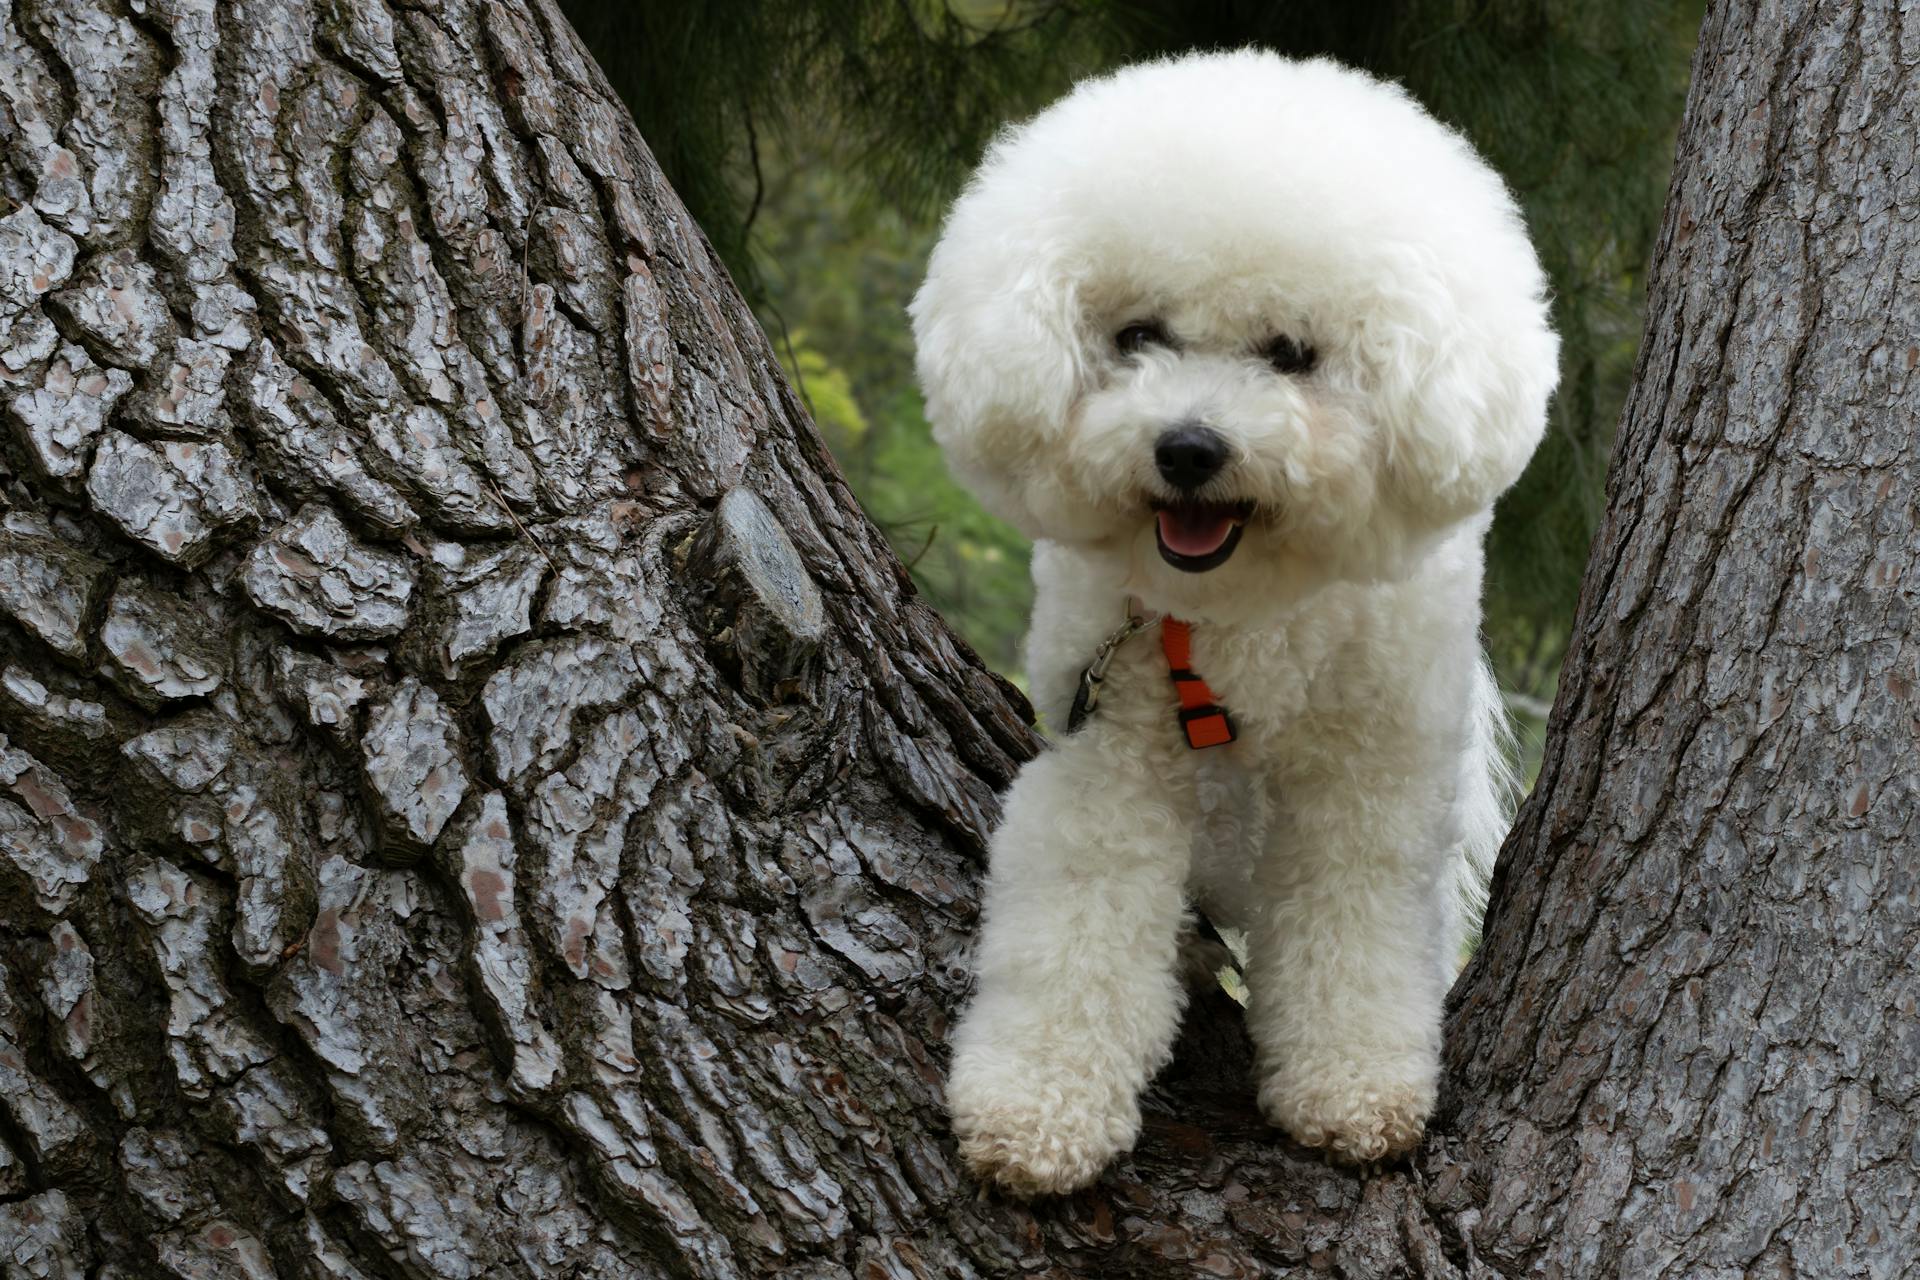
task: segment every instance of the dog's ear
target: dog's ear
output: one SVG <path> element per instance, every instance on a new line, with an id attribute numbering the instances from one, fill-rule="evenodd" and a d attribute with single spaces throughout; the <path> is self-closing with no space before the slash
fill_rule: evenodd
<path id="1" fill-rule="evenodd" d="M 953 209 L 929 263 L 928 276 L 909 307 L 916 346 L 916 365 L 933 433 L 954 472 L 993 512 L 1034 537 L 1057 518 L 1056 504 L 1037 491 L 1053 468 L 1043 465 L 1057 448 L 1085 369 L 1077 293 L 1067 273 L 1053 263 L 1045 245 L 1013 232 L 985 206 L 987 193 L 978 181 Z"/>
<path id="2" fill-rule="evenodd" d="M 1537 261 L 1523 239 L 1507 248 L 1509 259 L 1466 279 L 1442 273 L 1431 260 L 1410 259 L 1396 277 L 1393 297 L 1374 310 L 1363 337 L 1377 381 L 1376 407 L 1384 420 L 1387 486 L 1414 525 L 1437 531 L 1485 510 L 1520 476 L 1545 430 L 1547 405 L 1558 380 L 1558 339 L 1553 331 Z M 1515 248 L 1525 261 L 1512 260 Z"/>

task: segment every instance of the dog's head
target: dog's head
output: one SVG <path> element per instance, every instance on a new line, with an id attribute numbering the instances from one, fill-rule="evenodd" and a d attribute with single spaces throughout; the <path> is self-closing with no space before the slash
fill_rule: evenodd
<path id="1" fill-rule="evenodd" d="M 1158 607 L 1189 607 L 1326 580 L 1400 576 L 1440 534 L 1482 515 L 1523 468 L 1541 434 L 1558 364 L 1541 269 L 1507 189 L 1461 137 L 1435 121 L 1399 89 L 1338 65 L 1247 51 L 1144 64 L 1092 82 L 998 140 L 951 212 L 911 310 L 929 416 L 951 466 L 991 507 L 1031 536 L 1131 551 L 1136 587 Z"/>

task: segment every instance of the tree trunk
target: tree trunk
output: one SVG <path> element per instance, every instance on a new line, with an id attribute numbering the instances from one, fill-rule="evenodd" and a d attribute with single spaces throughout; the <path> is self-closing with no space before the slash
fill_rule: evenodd
<path id="1" fill-rule="evenodd" d="M 1019 702 L 929 612 L 838 479 L 745 309 L 549 0 L 13 0 L 0 0 L 0 395 L 6 508 L 0 533 L 0 1274 L 26 1276 L 511 1277 L 1420 1274 L 1895 1274 L 1915 1233 L 1916 924 L 1911 862 L 1916 724 L 1914 310 L 1892 287 L 1916 279 L 1913 41 L 1886 5 L 1709 17 L 1655 280 L 1649 332 L 1539 788 L 1504 856 L 1486 936 L 1452 1016 L 1448 1107 L 1413 1165 L 1362 1181 L 1280 1141 L 1258 1121 L 1232 1002 L 1201 1001 L 1138 1150 L 1092 1192 L 1032 1209 L 978 1194 L 958 1170 L 939 1104 L 945 1020 L 956 1004 L 993 793 L 1034 746 Z"/>
<path id="2" fill-rule="evenodd" d="M 1478 1182 L 1477 1257 L 1496 1270 L 1637 1277 L 1911 1275 L 1920 1244 L 1920 763 L 1920 165 L 1920 14 L 1910 0 L 1713 6 L 1704 28 L 1648 300 L 1646 330 L 1535 792 L 1503 852 L 1481 952 L 1457 990 L 1447 1056 L 1456 1108 L 1448 1145 Z"/>

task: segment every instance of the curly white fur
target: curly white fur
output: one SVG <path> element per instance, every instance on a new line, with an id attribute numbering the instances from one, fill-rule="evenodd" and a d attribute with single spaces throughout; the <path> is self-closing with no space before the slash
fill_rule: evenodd
<path id="1" fill-rule="evenodd" d="M 1167 1057 L 1183 1002 L 1176 953 L 1188 902 L 1250 935 L 1249 1016 L 1265 1113 L 1295 1138 L 1356 1162 L 1387 1158 L 1416 1144 L 1435 1099 L 1442 1002 L 1476 886 L 1505 825 L 1497 697 L 1477 643 L 1484 534 L 1495 498 L 1518 477 L 1540 436 L 1558 365 L 1541 270 L 1509 192 L 1469 146 L 1395 87 L 1335 64 L 1243 51 L 1144 64 L 1092 82 L 997 142 L 951 213 L 911 312 L 930 416 L 951 465 L 989 504 L 1036 539 L 1029 671 L 1039 708 L 1059 734 L 1077 675 L 1132 596 L 1149 610 L 1193 622 L 1193 664 L 1236 718 L 1237 743 L 1193 752 L 1176 724 L 1172 686 L 1152 630 L 1120 650 L 1096 716 L 1022 770 L 995 835 L 973 1000 L 955 1032 L 948 1099 L 956 1133 L 973 1168 L 1018 1193 L 1062 1192 L 1087 1183 L 1138 1134 L 1138 1093 Z M 1220 566 L 1198 573 L 1163 558 L 1156 507 L 1181 498 L 1156 468 L 1156 442 L 1180 425 L 1202 424 L 1224 438 L 1231 459 L 1197 498 L 1251 506 L 1238 546 Z M 1318 353 L 1310 371 L 1278 371 L 1262 352 L 1283 333 Z M 1148 320 L 1165 336 L 1128 354 L 1115 334 Z"/>

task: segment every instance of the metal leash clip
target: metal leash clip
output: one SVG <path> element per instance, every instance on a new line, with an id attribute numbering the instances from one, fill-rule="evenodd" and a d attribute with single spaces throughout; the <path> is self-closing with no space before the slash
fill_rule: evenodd
<path id="1" fill-rule="evenodd" d="M 1127 617 L 1121 626 L 1108 635 L 1097 648 L 1091 662 L 1081 673 L 1068 716 L 1067 733 L 1075 733 L 1098 706 L 1102 682 L 1120 646 L 1149 625 L 1149 621 L 1135 607 L 1130 597 L 1127 603 Z"/>

